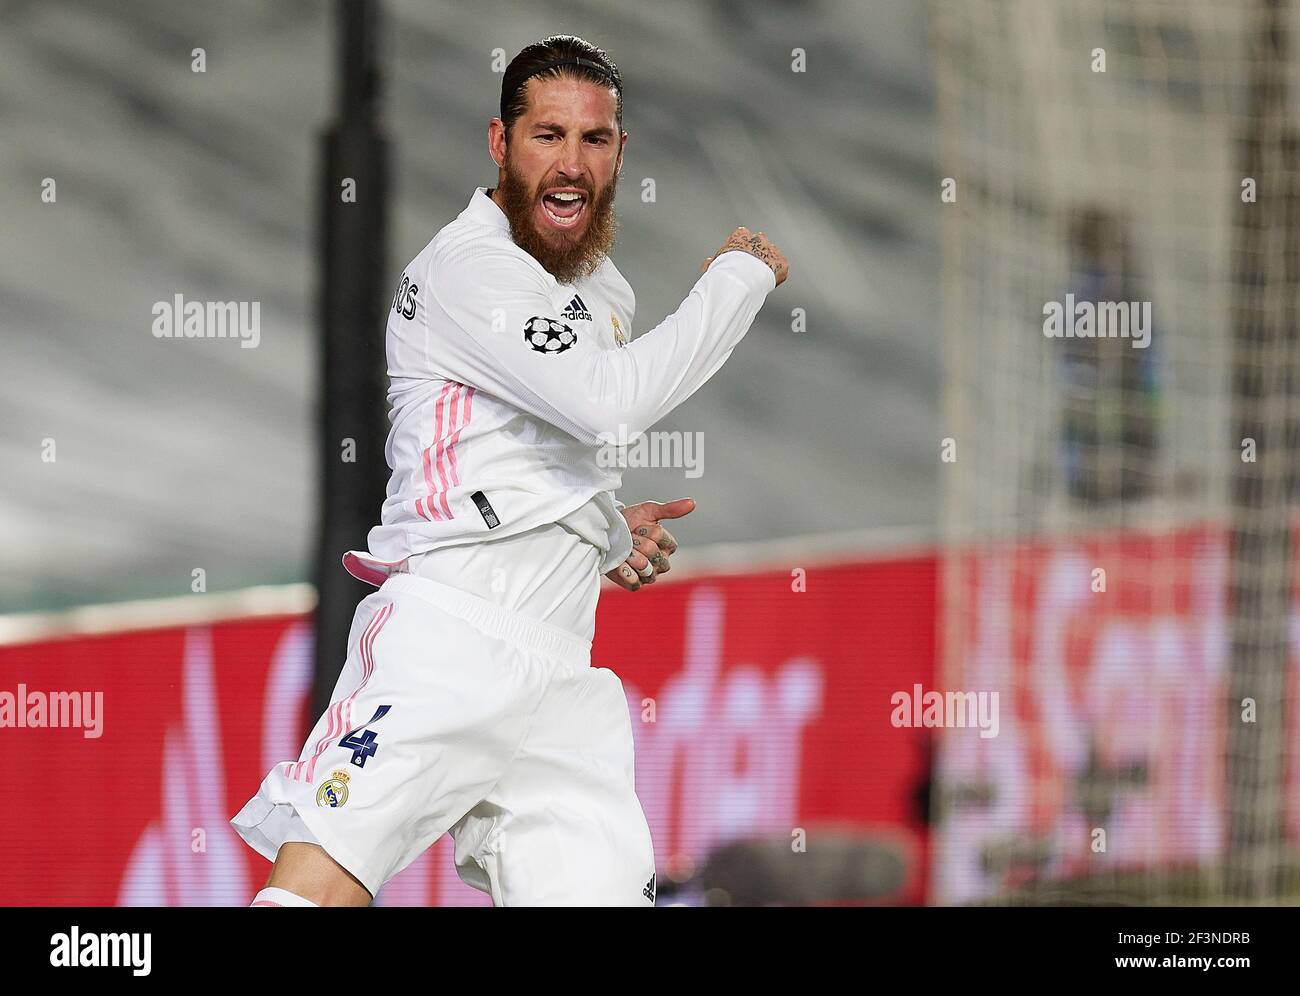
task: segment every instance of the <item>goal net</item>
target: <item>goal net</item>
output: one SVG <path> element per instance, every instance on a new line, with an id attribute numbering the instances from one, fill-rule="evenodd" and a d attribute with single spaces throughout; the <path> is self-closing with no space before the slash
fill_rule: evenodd
<path id="1" fill-rule="evenodd" d="M 977 693 L 938 703 L 933 896 L 936 902 L 1295 902 L 1300 796 L 1293 535 L 1300 406 L 1300 183 L 1296 138 L 1300 131 L 1300 11 L 1286 0 L 940 0 L 933 8 L 938 78 L 945 389 L 940 455 L 944 493 L 940 693 Z M 987 720 L 973 724 L 979 693 Z"/>

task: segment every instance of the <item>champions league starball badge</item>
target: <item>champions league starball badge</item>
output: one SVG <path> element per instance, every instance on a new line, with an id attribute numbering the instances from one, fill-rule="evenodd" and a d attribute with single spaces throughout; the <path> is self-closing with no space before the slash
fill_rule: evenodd
<path id="1" fill-rule="evenodd" d="M 533 350 L 546 354 L 556 354 L 571 348 L 577 341 L 577 334 L 568 324 L 550 318 L 534 316 L 525 323 L 524 332 L 524 340 Z"/>

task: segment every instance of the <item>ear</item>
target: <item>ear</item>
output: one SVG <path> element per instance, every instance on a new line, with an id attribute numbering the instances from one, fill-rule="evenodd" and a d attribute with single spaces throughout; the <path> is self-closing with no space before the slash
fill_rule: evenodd
<path id="1" fill-rule="evenodd" d="M 495 117 L 490 120 L 488 127 L 488 147 L 490 156 L 500 170 L 504 161 L 506 148 L 505 127 L 502 119 Z"/>

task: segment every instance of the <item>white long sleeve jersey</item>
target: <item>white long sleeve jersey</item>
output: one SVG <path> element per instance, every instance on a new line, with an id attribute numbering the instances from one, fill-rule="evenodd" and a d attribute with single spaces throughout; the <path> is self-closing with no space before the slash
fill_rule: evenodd
<path id="1" fill-rule="evenodd" d="M 463 212 L 437 234 L 404 270 L 389 313 L 386 335 L 391 430 L 385 448 L 391 472 L 380 524 L 369 531 L 367 552 L 349 551 L 343 562 L 352 574 L 377 585 L 410 556 L 444 547 L 511 536 L 570 517 L 592 523 L 592 515 L 572 516 L 591 501 L 602 511 L 602 573 L 617 567 L 631 550 L 631 536 L 613 498 L 622 476 L 616 461 L 598 457 L 611 440 L 634 438 L 687 399 L 721 367 L 749 328 L 776 280 L 771 268 L 753 256 L 736 250 L 718 256 L 677 310 L 656 327 L 629 342 L 636 300 L 631 287 L 608 258 L 591 276 L 563 285 L 511 239 L 507 217 L 480 186 Z"/>

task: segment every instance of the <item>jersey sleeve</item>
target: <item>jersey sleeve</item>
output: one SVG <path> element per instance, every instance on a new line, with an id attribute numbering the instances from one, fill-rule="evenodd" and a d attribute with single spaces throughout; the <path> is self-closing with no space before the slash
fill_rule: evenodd
<path id="1" fill-rule="evenodd" d="M 551 299 L 551 284 L 538 264 L 507 246 L 493 244 L 431 253 L 425 281 L 434 302 L 449 321 L 430 318 L 427 355 L 431 375 L 459 381 L 495 396 L 592 445 L 625 440 L 644 431 L 691 396 L 721 367 L 749 328 L 776 280 L 770 267 L 746 253 L 732 250 L 717 257 L 673 314 L 622 349 L 601 349 L 591 334 L 562 319 Z"/>

